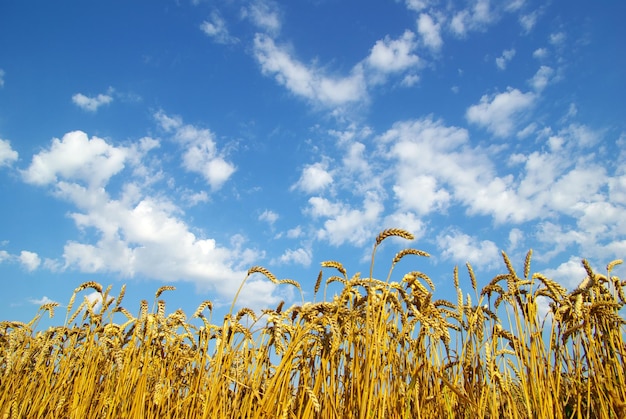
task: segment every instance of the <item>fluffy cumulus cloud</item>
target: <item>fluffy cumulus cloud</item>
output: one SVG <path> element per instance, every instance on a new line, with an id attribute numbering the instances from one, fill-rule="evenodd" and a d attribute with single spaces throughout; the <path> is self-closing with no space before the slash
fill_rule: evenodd
<path id="1" fill-rule="evenodd" d="M 334 202 L 324 199 L 312 199 L 309 201 L 311 205 L 310 211 L 318 216 L 323 216 L 325 220 L 322 227 L 317 231 L 317 238 L 324 241 L 328 241 L 332 245 L 337 246 L 348 243 L 358 246 L 364 245 L 374 234 L 379 225 L 384 208 L 383 202 L 380 196 L 372 191 L 365 194 L 361 208 L 356 207 L 348 203 L 342 202 Z"/>
<path id="2" fill-rule="evenodd" d="M 524 93 L 517 89 L 510 88 L 505 92 L 492 95 L 483 95 L 478 104 L 470 106 L 467 110 L 466 117 L 469 122 L 485 128 L 494 135 L 498 137 L 505 137 L 511 135 L 517 126 L 519 118 L 534 105 L 536 98 L 535 94 L 531 92 Z"/>
<path id="3" fill-rule="evenodd" d="M 493 214 L 500 222 L 510 218 L 517 207 L 514 194 L 508 194 L 510 179 L 498 177 L 494 165 L 486 156 L 484 150 L 470 147 L 468 132 L 463 128 L 445 126 L 441 121 L 425 118 L 417 120 L 396 123 L 392 128 L 380 136 L 380 140 L 386 147 L 386 155 L 391 161 L 391 167 L 395 168 L 395 182 L 392 188 L 402 211 L 410 210 L 423 215 L 438 211 L 444 211 L 450 204 L 463 204 L 470 213 Z M 411 188 L 418 188 L 418 194 Z"/>
<path id="4" fill-rule="evenodd" d="M 432 176 L 413 173 L 410 171 L 400 170 L 398 180 L 393 187 L 394 192 L 401 208 L 414 211 L 418 214 L 427 214 L 436 211 L 444 211 L 448 205 L 451 198 L 450 193 L 444 188 L 440 187 L 436 178 Z"/>
<path id="5" fill-rule="evenodd" d="M 136 148 L 114 147 L 101 138 L 95 137 L 90 138 L 83 131 L 73 131 L 64 135 L 62 139 L 54 138 L 49 149 L 41 152 L 34 156 L 30 165 L 22 174 L 26 182 L 38 185 L 50 184 L 60 179 L 83 182 L 93 186 L 104 185 L 114 175 L 120 172 L 131 157 L 140 151 Z"/>
<path id="6" fill-rule="evenodd" d="M 400 213 L 411 213 L 422 217 L 434 213 L 445 213 L 450 206 L 462 206 L 468 215 L 489 215 L 499 225 L 506 223 L 524 223 L 535 220 L 564 217 L 576 220 L 581 230 L 588 232 L 586 243 L 579 240 L 573 242 L 590 248 L 591 244 L 608 239 L 608 231 L 623 228 L 615 216 L 623 205 L 615 201 L 608 203 L 602 190 L 613 188 L 619 198 L 622 178 L 609 176 L 606 169 L 587 156 L 598 140 L 598 135 L 583 126 L 571 124 L 545 140 L 549 149 L 511 156 L 513 163 L 509 171 L 495 160 L 501 158 L 498 153 L 492 155 L 482 147 L 471 145 L 466 129 L 446 126 L 440 121 L 425 118 L 417 120 L 400 122 L 378 137 L 382 157 L 389 161 L 388 167 L 393 167 L 390 188 L 393 192 L 394 205 Z M 335 215 L 334 208 L 325 201 L 319 201 L 315 207 L 318 214 Z M 557 235 L 549 234 L 544 236 L 545 241 Z M 602 228 L 602 218 L 610 227 Z"/>
<path id="7" fill-rule="evenodd" d="M 13 150 L 9 141 L 0 139 L 0 167 L 4 166 L 8 166 L 18 159 L 18 153 L 14 150 Z"/>
<path id="8" fill-rule="evenodd" d="M 381 40 L 378 40 L 372 48 L 366 62 L 373 68 L 384 73 L 389 73 L 398 72 L 417 65 L 420 61 L 418 56 L 414 52 L 416 46 L 415 35 L 411 30 L 406 30 L 400 38 L 394 39 L 387 37 Z"/>
<path id="9" fill-rule="evenodd" d="M 144 139 L 129 147 L 117 146 L 97 137 L 90 138 L 83 132 L 70 132 L 61 139 L 54 139 L 49 147 L 34 156 L 30 165 L 23 173 L 25 180 L 36 185 L 50 185 L 57 196 L 76 208 L 68 214 L 79 230 L 89 233 L 84 240 L 68 240 L 64 246 L 62 260 L 54 263 L 61 269 L 73 269 L 90 273 L 113 273 L 126 277 L 145 277 L 169 282 L 182 281 L 193 281 L 199 289 L 216 291 L 219 298 L 230 301 L 245 275 L 245 269 L 262 253 L 245 246 L 245 239 L 236 236 L 226 246 L 193 230 L 182 218 L 183 212 L 172 197 L 168 198 L 160 194 L 151 195 L 146 187 L 155 176 L 152 169 L 145 165 L 147 153 L 159 143 L 155 140 Z M 185 145 L 204 143 L 206 149 L 213 149 L 205 144 L 213 140 L 212 134 L 183 125 L 180 120 L 162 115 L 161 125 L 171 130 L 175 138 Z M 241 298 L 240 303 L 278 302 L 280 298 L 274 294 L 275 286 L 255 279 L 250 286 L 259 292 L 250 294 L 249 288 Z M 23 251 L 18 260 L 29 270 L 37 268 L 41 262 L 35 253 Z M 109 191 L 110 178 L 124 172 L 119 196 L 113 197 Z"/>
<path id="10" fill-rule="evenodd" d="M 214 133 L 208 129 L 198 128 L 192 125 L 184 124 L 181 118 L 176 116 L 172 117 L 167 115 L 162 111 L 155 113 L 155 117 L 165 131 L 173 134 L 173 137 L 184 149 L 182 160 L 183 167 L 188 171 L 200 174 L 210 186 L 212 190 L 219 190 L 224 184 L 233 174 L 237 170 L 234 164 L 226 160 L 226 156 L 218 149 Z"/>
<path id="11" fill-rule="evenodd" d="M 37 253 L 32 252 L 28 251 L 21 251 L 19 258 L 20 263 L 30 272 L 35 270 L 41 265 L 41 260 Z"/>
<path id="12" fill-rule="evenodd" d="M 113 89 L 109 87 L 107 94 L 99 94 L 96 96 L 90 97 L 85 95 L 81 93 L 78 93 L 72 96 L 72 102 L 82 109 L 86 111 L 92 112 L 96 112 L 101 106 L 110 104 L 113 100 Z"/>
<path id="13" fill-rule="evenodd" d="M 299 189 L 307 193 L 312 193 L 321 192 L 334 182 L 332 175 L 328 170 L 328 164 L 325 162 L 319 162 L 306 166 L 303 170 L 300 178 L 296 184 L 292 186 L 292 189 Z"/>

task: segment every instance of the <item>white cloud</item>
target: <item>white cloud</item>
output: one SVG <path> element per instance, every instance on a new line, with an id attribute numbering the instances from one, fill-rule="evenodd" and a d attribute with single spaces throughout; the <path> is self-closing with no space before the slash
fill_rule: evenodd
<path id="1" fill-rule="evenodd" d="M 561 46 L 564 42 L 566 38 L 566 34 L 563 32 L 555 32 L 557 33 L 552 33 L 549 37 L 549 41 L 551 45 L 557 46 Z"/>
<path id="2" fill-rule="evenodd" d="M 1 263 L 7 260 L 10 260 L 11 258 L 10 254 L 6 251 L 4 250 L 0 250 L 0 263 Z"/>
<path id="3" fill-rule="evenodd" d="M 224 155 L 218 151 L 214 133 L 208 129 L 200 129 L 192 125 L 183 124 L 182 118 L 176 116 L 172 117 L 166 115 L 163 111 L 159 111 L 154 116 L 164 130 L 168 132 L 173 132 L 175 140 L 185 149 L 182 160 L 183 167 L 188 171 L 200 174 L 210 186 L 212 190 L 219 190 L 229 178 L 233 175 L 236 170 L 234 165 L 226 160 Z"/>
<path id="4" fill-rule="evenodd" d="M 609 197 L 610 201 L 621 204 L 626 206 L 626 174 L 622 174 L 622 175 L 611 178 L 608 183 L 609 189 Z"/>
<path id="5" fill-rule="evenodd" d="M 272 225 L 278 220 L 279 216 L 278 214 L 270 210 L 265 210 L 264 212 L 260 214 L 258 218 L 260 221 L 264 221 L 271 225 Z"/>
<path id="6" fill-rule="evenodd" d="M 487 269 L 495 267 L 500 258 L 500 253 L 498 248 L 495 243 L 489 240 L 480 240 L 456 230 L 452 230 L 447 232 L 442 233 L 437 236 L 437 244 L 444 258 L 453 260 L 454 262 L 461 263 L 470 262 L 473 267 Z"/>
<path id="7" fill-rule="evenodd" d="M 470 8 L 459 11 L 455 13 L 450 21 L 450 30 L 456 35 L 462 37 L 466 35 L 469 30 L 485 30 L 488 24 L 495 20 L 496 17 L 492 11 L 489 0 L 475 0 Z"/>
<path id="8" fill-rule="evenodd" d="M 516 133 L 517 137 L 522 139 L 528 137 L 533 134 L 537 131 L 537 125 L 535 122 L 532 122 Z"/>
<path id="9" fill-rule="evenodd" d="M 506 6 L 506 9 L 510 11 L 514 11 L 518 10 L 523 7 L 526 2 L 526 0 L 510 0 Z"/>
<path id="10" fill-rule="evenodd" d="M 342 78 L 335 78 L 324 76 L 319 70 L 311 69 L 293 58 L 285 48 L 277 46 L 272 38 L 258 33 L 254 40 L 254 54 L 262 69 L 265 74 L 273 74 L 278 82 L 283 85 L 291 92 L 325 106 L 337 106 L 361 100 L 366 97 L 366 86 L 361 69 L 357 65 L 350 76 Z"/>
<path id="11" fill-rule="evenodd" d="M 414 74 L 407 74 L 403 79 L 401 83 L 402 86 L 409 87 L 413 86 L 416 84 L 420 81 L 420 77 L 418 75 Z"/>
<path id="12" fill-rule="evenodd" d="M 312 197 L 308 200 L 309 206 L 307 210 L 307 213 L 314 218 L 323 217 L 333 217 L 339 214 L 342 210 L 342 205 L 338 203 L 333 203 L 327 199 L 319 196 L 314 196 L 316 197 Z"/>
<path id="13" fill-rule="evenodd" d="M 402 36 L 398 39 L 393 40 L 388 37 L 377 41 L 370 51 L 370 54 L 365 61 L 373 68 L 383 73 L 390 73 L 402 71 L 408 68 L 416 66 L 420 61 L 418 56 L 412 53 L 416 49 L 415 35 L 412 31 L 406 30 Z"/>
<path id="14" fill-rule="evenodd" d="M 422 37 L 424 44 L 431 49 L 435 51 L 439 50 L 443 44 L 443 42 L 440 33 L 440 24 L 434 22 L 431 16 L 425 13 L 421 13 L 419 17 L 417 23 L 419 33 Z"/>
<path id="15" fill-rule="evenodd" d="M 42 151 L 33 157 L 31 164 L 22 174 L 26 182 L 39 185 L 49 184 L 57 181 L 59 177 L 66 180 L 81 181 L 93 186 L 101 186 L 107 183 L 110 178 L 121 171 L 124 167 L 126 162 L 140 152 L 133 148 L 115 147 L 109 144 L 103 139 L 96 137 L 89 139 L 83 131 L 74 131 L 65 134 L 61 140 L 54 138 L 48 151 Z"/>
<path id="16" fill-rule="evenodd" d="M 429 214 L 434 211 L 442 211 L 446 209 L 451 199 L 450 193 L 444 188 L 439 186 L 436 177 L 425 175 L 420 175 L 412 174 L 410 170 L 402 170 L 401 168 L 396 184 L 392 187 L 401 208 L 415 211 L 421 215 Z"/>
<path id="17" fill-rule="evenodd" d="M 450 24 L 450 28 L 455 35 L 459 36 L 463 36 L 467 33 L 466 23 L 468 19 L 469 13 L 465 10 L 458 12 L 452 17 Z"/>
<path id="18" fill-rule="evenodd" d="M 503 51 L 502 55 L 495 60 L 498 69 L 502 70 L 506 69 L 507 64 L 511 61 L 514 56 L 515 56 L 516 50 L 512 48 L 513 49 L 508 49 Z"/>
<path id="19" fill-rule="evenodd" d="M 209 199 L 208 195 L 205 191 L 195 192 L 189 191 L 184 194 L 183 198 L 187 203 L 188 206 L 194 206 L 199 204 L 200 203 L 205 203 L 209 201 Z"/>
<path id="20" fill-rule="evenodd" d="M 8 166 L 12 163 L 18 159 L 18 153 L 11 148 L 10 141 L 0 139 L 0 167 L 4 166 Z"/>
<path id="21" fill-rule="evenodd" d="M 505 137 L 511 134 L 518 123 L 517 118 L 524 112 L 534 105 L 536 98 L 535 94 L 531 92 L 523 93 L 517 89 L 510 88 L 505 92 L 493 95 L 486 95 L 482 96 L 479 104 L 470 106 L 467 110 L 466 117 L 469 122 L 483 127 L 496 136 L 501 137 Z"/>
<path id="22" fill-rule="evenodd" d="M 275 35 L 280 32 L 282 24 L 277 5 L 274 2 L 266 0 L 256 0 L 250 4 L 247 8 L 242 9 L 242 17 L 250 19 L 257 27 L 271 34 Z"/>
<path id="23" fill-rule="evenodd" d="M 430 2 L 430 0 L 406 0 L 406 5 L 408 9 L 413 10 L 418 12 L 421 11 L 429 6 Z"/>
<path id="24" fill-rule="evenodd" d="M 493 164 L 486 156 L 483 150 L 470 148 L 468 132 L 463 129 L 445 126 L 439 121 L 426 118 L 421 120 L 400 122 L 381 136 L 379 140 L 390 146 L 386 156 L 392 159 L 390 166 L 395 168 L 395 185 L 391 188 L 395 191 L 401 209 L 409 208 L 413 210 L 426 213 L 438 209 L 444 209 L 456 201 L 467 205 L 467 212 L 493 214 L 500 223 L 520 209 L 514 194 L 509 194 L 511 179 L 498 177 Z M 421 181 L 420 192 L 426 194 L 426 202 L 420 202 L 421 195 L 411 196 L 410 187 L 416 187 L 410 183 Z"/>
<path id="25" fill-rule="evenodd" d="M 300 178 L 296 184 L 291 187 L 292 190 L 297 188 L 307 193 L 314 193 L 322 191 L 333 183 L 333 179 L 332 174 L 327 170 L 329 165 L 325 162 L 320 162 L 305 166 L 303 170 Z"/>
<path id="26" fill-rule="evenodd" d="M 327 212 L 321 212 L 319 207 L 312 211 L 318 211 L 318 215 L 323 215 L 328 217 L 324 224 L 323 228 L 319 229 L 317 233 L 317 238 L 321 240 L 326 240 L 332 245 L 337 246 L 348 243 L 358 246 L 361 246 L 371 239 L 378 227 L 382 213 L 384 208 L 381 197 L 375 193 L 371 192 L 366 193 L 363 203 L 362 209 L 357 209 L 348 204 L 325 202 Z M 313 198 L 308 202 L 312 203 Z"/>
<path id="27" fill-rule="evenodd" d="M 607 172 L 589 159 L 574 157 L 579 152 L 583 157 L 598 141 L 598 133 L 590 132 L 586 127 L 573 124 L 557 133 L 562 142 L 561 146 L 545 152 L 533 152 L 528 155 L 517 153 L 510 163 L 516 166 L 523 165 L 521 170 L 515 169 L 516 175 L 497 172 L 504 171 L 505 166 L 496 162 L 480 147 L 471 145 L 467 131 L 459 128 L 444 126 L 441 122 L 426 118 L 420 120 L 399 122 L 378 138 L 382 154 L 388 162 L 386 167 L 392 167 L 393 185 L 384 189 L 393 191 L 398 212 L 412 212 L 423 215 L 436 211 L 444 211 L 449 206 L 462 205 L 469 215 L 481 214 L 492 216 L 497 224 L 508 222 L 518 223 L 550 217 L 574 217 L 580 224 L 587 213 L 590 218 L 587 225 L 580 225 L 584 231 L 592 231 L 592 220 L 600 220 L 593 214 L 613 214 L 614 210 L 605 206 L 591 206 L 591 203 L 604 200 L 602 190 L 607 187 Z M 614 231 L 619 228 L 619 221 L 611 218 L 606 220 Z M 616 197 L 621 196 L 621 182 L 613 182 Z M 319 205 L 319 209 L 332 207 Z M 546 139 L 548 144 L 556 142 Z M 502 158 L 497 153 L 494 158 Z"/>
<path id="28" fill-rule="evenodd" d="M 539 12 L 536 11 L 520 16 L 519 21 L 524 31 L 524 33 L 528 33 L 532 31 L 536 24 L 538 19 L 538 13 Z"/>
<path id="29" fill-rule="evenodd" d="M 554 73 L 554 71 L 551 67 L 547 66 L 541 66 L 535 74 L 531 80 L 530 83 L 535 91 L 539 92 L 543 91 L 550 81 Z"/>
<path id="30" fill-rule="evenodd" d="M 33 252 L 27 251 L 21 251 L 19 258 L 20 263 L 30 272 L 31 272 L 37 269 L 41 263 L 41 260 L 37 254 Z"/>
<path id="31" fill-rule="evenodd" d="M 113 90 L 112 88 L 109 88 L 107 94 L 99 94 L 94 97 L 89 97 L 81 93 L 78 93 L 72 96 L 72 102 L 82 109 L 91 112 L 96 112 L 101 106 L 110 104 L 113 100 L 112 94 Z"/>
<path id="32" fill-rule="evenodd" d="M 32 304 L 40 306 L 44 304 L 56 303 L 57 302 L 53 300 L 46 296 L 41 297 L 43 298 L 37 299 L 32 299 L 32 298 L 28 300 Z"/>
<path id="33" fill-rule="evenodd" d="M 287 231 L 287 237 L 293 239 L 295 239 L 301 237 L 303 233 L 301 226 L 297 226 Z"/>
<path id="34" fill-rule="evenodd" d="M 512 228 L 509 233 L 508 240 L 509 238 L 509 251 L 511 252 L 517 249 L 523 241 L 525 236 L 524 232 L 521 230 L 517 228 Z"/>
<path id="35" fill-rule="evenodd" d="M 548 54 L 548 50 L 545 48 L 537 48 L 533 53 L 533 57 L 537 59 L 542 59 L 546 58 Z"/>
<path id="36" fill-rule="evenodd" d="M 179 217 L 180 209 L 168 199 L 146 195 L 140 191 L 138 196 L 129 189 L 118 199 L 113 199 L 102 189 L 85 189 L 75 185 L 63 185 L 65 197 L 77 206 L 80 210 L 69 214 L 79 229 L 95 231 L 97 238 L 94 242 L 68 241 L 64 247 L 64 269 L 77 269 L 82 272 L 99 273 L 116 273 L 129 278 L 137 276 L 170 282 L 181 281 L 193 281 L 200 289 L 217 291 L 220 296 L 228 300 L 233 297 L 238 285 L 245 276 L 245 271 L 239 265 L 259 259 L 259 252 L 244 248 L 244 240 L 233 240 L 231 247 L 220 246 L 214 239 L 199 236 Z"/>
<path id="37" fill-rule="evenodd" d="M 349 171 L 359 173 L 363 173 L 369 170 L 370 166 L 365 156 L 365 152 L 366 148 L 364 144 L 355 140 L 347 145 L 347 150 L 342 159 L 343 167 Z"/>
<path id="38" fill-rule="evenodd" d="M 224 20 L 217 11 L 213 11 L 210 16 L 210 20 L 204 20 L 200 26 L 200 29 L 206 34 L 214 39 L 216 43 L 225 44 L 230 44 L 238 42 L 238 39 L 230 35 L 228 29 Z"/>
<path id="39" fill-rule="evenodd" d="M 312 261 L 312 253 L 309 249 L 299 248 L 294 250 L 288 249 L 281 255 L 275 263 L 286 264 L 297 264 L 306 267 L 310 266 Z"/>
<path id="40" fill-rule="evenodd" d="M 170 282 L 187 281 L 195 283 L 201 291 L 215 290 L 218 298 L 231 301 L 251 262 L 258 260 L 262 252 L 246 247 L 243 237 L 234 237 L 229 246 L 220 245 L 214 239 L 202 237 L 202 232 L 193 231 L 181 217 L 182 211 L 171 199 L 161 195 L 153 196 L 141 187 L 144 174 L 138 170 L 130 173 L 124 178 L 118 198 L 112 198 L 106 190 L 106 179 L 123 168 L 125 162 L 138 167 L 143 166 L 144 152 L 154 144 L 146 139 L 142 148 L 141 144 L 128 148 L 114 146 L 101 139 L 88 140 L 85 133 L 75 132 L 64 135 L 63 141 L 54 139 L 48 150 L 44 150 L 34 157 L 31 166 L 23 175 L 32 182 L 43 185 L 54 184 L 55 196 L 64 200 L 76 208 L 68 215 L 80 230 L 89 231 L 91 239 L 66 241 L 63 253 L 63 261 L 47 261 L 47 266 L 56 266 L 61 270 L 74 269 L 88 273 L 114 273 L 126 277 L 141 277 Z M 266 294 L 251 294 L 246 290 L 246 301 L 274 302 L 278 297 L 272 294 L 276 288 L 261 281 L 252 281 L 251 287 Z M 40 263 L 35 254 L 23 252 L 19 261 L 34 269 Z M 182 137 L 194 139 L 198 136 L 185 130 L 181 120 L 178 133 Z M 164 118 L 165 125 L 176 118 Z M 115 164 L 110 163 L 111 156 L 121 156 L 113 160 Z M 170 127 L 173 131 L 178 124 L 174 123 Z M 87 185 L 80 184 L 87 179 Z"/>

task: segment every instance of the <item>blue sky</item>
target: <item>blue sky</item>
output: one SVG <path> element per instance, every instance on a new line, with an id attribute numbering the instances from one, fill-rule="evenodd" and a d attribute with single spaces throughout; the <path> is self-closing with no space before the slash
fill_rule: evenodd
<path id="1" fill-rule="evenodd" d="M 65 306 L 76 286 L 90 279 L 112 287 L 113 296 L 127 283 L 125 306 L 136 313 L 140 298 L 150 300 L 161 285 L 175 285 L 178 290 L 164 294 L 169 310 L 181 308 L 191 315 L 199 303 L 209 298 L 223 315 L 250 266 L 262 264 L 281 278 L 297 279 L 310 299 L 321 261 L 341 260 L 350 274 L 369 271 L 369 258 L 376 233 L 389 226 L 407 229 L 416 236 L 416 241 L 386 240 L 377 255 L 376 276 L 384 277 L 394 253 L 409 245 L 431 253 L 429 260 L 410 256 L 397 265 L 396 281 L 409 270 L 422 270 L 434 278 L 437 298 L 452 298 L 452 267 L 471 261 L 482 286 L 503 269 L 499 251 L 506 250 L 519 268 L 529 247 L 535 251 L 533 267 L 572 289 L 585 277 L 579 259 L 588 257 L 597 268 L 626 255 L 626 147 L 625 6 L 616 1 L 590 2 L 392 0 L 380 1 L 301 0 L 297 1 L 128 1 L 4 2 L 0 6 L 0 227 L 0 319 L 29 321 L 41 303 L 55 301 Z M 299 301 L 290 285 L 277 287 L 255 273 L 240 296 L 240 304 L 259 309 Z"/>

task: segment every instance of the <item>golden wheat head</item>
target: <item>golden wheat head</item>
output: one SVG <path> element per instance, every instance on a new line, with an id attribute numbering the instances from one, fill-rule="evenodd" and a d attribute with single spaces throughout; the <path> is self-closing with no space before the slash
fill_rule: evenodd
<path id="1" fill-rule="evenodd" d="M 405 230 L 396 228 L 391 228 L 383 231 L 378 235 L 375 242 L 377 247 L 384 239 L 394 236 L 403 238 L 407 240 L 414 240 L 414 235 L 409 232 Z"/>

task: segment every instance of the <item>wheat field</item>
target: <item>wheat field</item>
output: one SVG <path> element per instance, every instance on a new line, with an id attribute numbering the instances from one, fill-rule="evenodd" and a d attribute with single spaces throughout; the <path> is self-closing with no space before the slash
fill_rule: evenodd
<path id="1" fill-rule="evenodd" d="M 36 332 L 38 319 L 61 309 L 56 303 L 44 304 L 31 322 L 0 321 L 0 418 L 416 418 L 626 418 L 625 320 L 619 312 L 625 303 L 624 282 L 611 271 L 621 260 L 612 261 L 601 274 L 582 261 L 588 277 L 571 292 L 540 273 L 531 273 L 531 252 L 527 253 L 522 272 L 517 273 L 507 255 L 503 252 L 504 271 L 479 290 L 472 266 L 452 273 L 457 301 L 436 299 L 434 282 L 424 272 L 412 271 L 397 277 L 394 267 L 401 259 L 430 256 L 424 251 L 408 248 L 394 255 L 387 278 L 372 278 L 376 249 L 387 237 L 414 238 L 408 231 L 388 228 L 376 237 L 368 277 L 348 273 L 339 261 L 325 261 L 316 282 L 313 301 L 288 307 L 283 304 L 257 313 L 246 307 L 235 312 L 236 296 L 228 316 L 213 323 L 211 301 L 205 301 L 189 316 L 181 310 L 168 313 L 162 294 L 175 291 L 171 285 L 158 288 L 152 304 L 144 299 L 136 316 L 123 308 L 124 286 L 115 299 L 109 296 L 111 289 L 90 281 L 76 288 L 67 305 L 64 325 Z M 295 280 L 279 280 L 264 267 L 251 267 L 247 276 L 262 275 L 279 286 L 302 288 Z M 98 308 L 83 295 L 86 289 L 100 293 L 102 306 Z M 342 290 L 327 298 L 327 286 L 339 282 Z M 540 308 L 548 306 L 550 314 L 542 316 Z"/>

